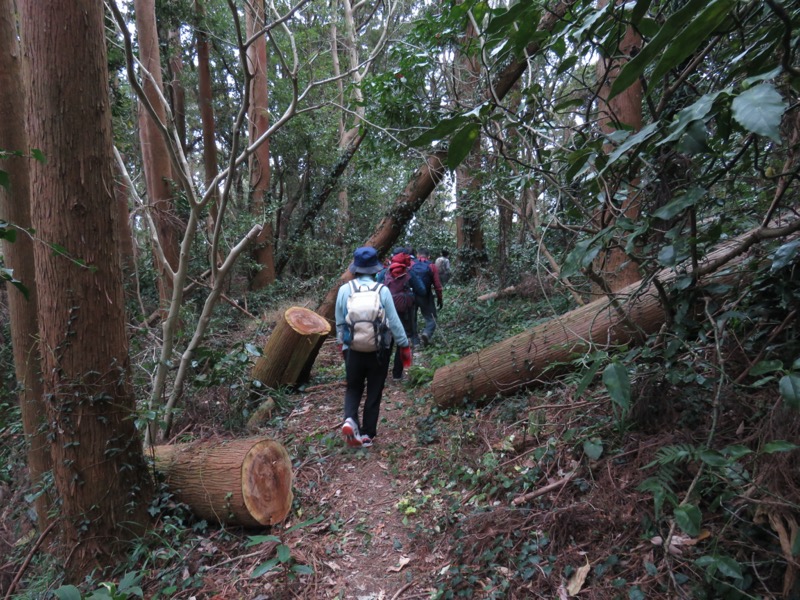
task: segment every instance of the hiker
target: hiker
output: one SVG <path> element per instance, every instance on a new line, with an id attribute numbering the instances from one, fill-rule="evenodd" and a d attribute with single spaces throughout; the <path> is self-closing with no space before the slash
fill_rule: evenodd
<path id="1" fill-rule="evenodd" d="M 374 280 L 374 275 L 383 268 L 374 248 L 366 246 L 355 250 L 349 270 L 356 277 L 339 288 L 335 309 L 337 341 L 343 353 L 346 369 L 346 388 L 344 404 L 344 421 L 341 431 L 346 443 L 352 447 L 371 447 L 377 431 L 382 393 L 387 375 L 392 346 L 395 341 L 400 349 L 401 360 L 406 368 L 411 366 L 412 354 L 409 342 L 388 288 Z M 359 410 L 366 386 L 366 395 L 363 410 L 363 420 L 359 421 Z"/>
<path id="2" fill-rule="evenodd" d="M 406 334 L 410 341 L 414 339 L 414 315 L 416 308 L 416 296 L 425 294 L 425 289 L 419 278 L 410 270 L 411 264 L 411 256 L 405 252 L 405 248 L 396 248 L 387 271 L 382 279 L 379 273 L 375 280 L 381 281 L 389 288 L 397 311 Z M 394 381 L 402 380 L 404 367 L 401 354 L 403 349 L 398 347 L 392 366 L 392 377 Z"/>
<path id="3" fill-rule="evenodd" d="M 419 338 L 424 346 L 429 344 L 436 328 L 437 309 L 441 310 L 443 303 L 442 286 L 436 266 L 429 259 L 430 254 L 428 250 L 421 248 L 417 255 L 416 261 L 412 261 L 411 271 L 419 277 L 425 289 L 425 294 L 415 296 L 416 303 L 425 321 L 424 330 L 419 334 Z M 434 303 L 434 293 L 436 297 Z"/>
<path id="4" fill-rule="evenodd" d="M 451 275 L 451 266 L 449 258 L 449 250 L 443 249 L 439 257 L 435 261 L 435 265 L 438 271 L 442 286 L 446 285 L 450 279 Z"/>

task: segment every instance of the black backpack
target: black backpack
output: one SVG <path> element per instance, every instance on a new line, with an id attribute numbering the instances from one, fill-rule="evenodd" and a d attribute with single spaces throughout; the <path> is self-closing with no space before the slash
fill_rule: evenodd
<path id="1" fill-rule="evenodd" d="M 430 290 L 433 282 L 433 275 L 429 265 L 431 264 L 428 261 L 418 260 L 412 265 L 411 270 L 419 279 L 424 286 L 426 293 Z"/>
<path id="2" fill-rule="evenodd" d="M 394 278 L 389 271 L 385 276 L 384 283 L 391 293 L 398 314 L 403 314 L 411 311 L 414 307 L 414 293 L 411 286 L 411 275 L 407 272 L 403 273 L 400 277 Z"/>

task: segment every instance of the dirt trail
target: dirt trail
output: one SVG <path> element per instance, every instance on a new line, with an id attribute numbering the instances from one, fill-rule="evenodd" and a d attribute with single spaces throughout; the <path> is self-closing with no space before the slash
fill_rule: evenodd
<path id="1" fill-rule="evenodd" d="M 445 561 L 443 556 L 427 550 L 427 545 L 415 543 L 414 523 L 405 524 L 397 502 L 416 490 L 415 468 L 418 464 L 415 436 L 417 407 L 402 385 L 392 382 L 390 377 L 383 395 L 378 433 L 371 448 L 353 449 L 345 445 L 339 432 L 342 416 L 344 385 L 332 385 L 327 389 L 306 395 L 302 402 L 286 420 L 286 436 L 294 439 L 294 444 L 311 444 L 304 460 L 295 473 L 295 492 L 304 511 L 302 519 L 312 515 L 325 514 L 323 521 L 305 529 L 296 540 L 295 554 L 315 569 L 314 585 L 303 597 L 372 600 L 430 597 L 431 585 L 425 581 Z M 288 447 L 291 453 L 298 450 L 290 443 Z"/>

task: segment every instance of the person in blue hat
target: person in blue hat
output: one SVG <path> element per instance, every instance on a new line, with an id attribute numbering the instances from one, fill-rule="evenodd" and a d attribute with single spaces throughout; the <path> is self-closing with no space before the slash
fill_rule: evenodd
<path id="1" fill-rule="evenodd" d="M 389 288 L 375 281 L 375 276 L 383 267 L 375 249 L 369 246 L 356 248 L 349 270 L 354 276 L 353 280 L 339 287 L 335 308 L 337 342 L 341 347 L 345 361 L 346 373 L 346 387 L 344 403 L 344 421 L 341 431 L 346 443 L 352 447 L 371 447 L 376 435 L 383 389 L 387 377 L 392 348 L 395 342 L 401 349 L 401 353 L 407 368 L 411 365 L 412 355 L 409 341 L 397 312 Z M 366 393 L 363 409 L 363 418 L 359 420 L 359 412 L 365 389 Z"/>

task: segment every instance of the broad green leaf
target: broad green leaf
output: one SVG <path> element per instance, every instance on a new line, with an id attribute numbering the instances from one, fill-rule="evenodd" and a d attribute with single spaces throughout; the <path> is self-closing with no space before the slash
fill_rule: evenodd
<path id="1" fill-rule="evenodd" d="M 266 543 L 279 543 L 281 542 L 280 538 L 274 535 L 261 535 L 257 536 L 249 536 L 248 542 L 245 545 L 245 547 L 250 547 L 261 544 Z"/>
<path id="2" fill-rule="evenodd" d="M 447 160 L 448 167 L 455 169 L 464 159 L 469 154 L 480 134 L 481 126 L 479 123 L 470 123 L 466 125 L 454 135 L 450 143 Z"/>
<path id="3" fill-rule="evenodd" d="M 766 361 L 760 361 L 751 369 L 749 374 L 753 376 L 758 376 L 777 371 L 783 369 L 783 363 L 779 360 L 770 360 Z"/>
<path id="4" fill-rule="evenodd" d="M 690 0 L 685 6 L 670 16 L 653 39 L 643 47 L 633 59 L 626 63 L 613 83 L 609 95 L 609 100 L 631 86 L 643 73 L 646 68 L 660 55 L 664 49 L 675 37 L 685 24 L 691 20 L 697 12 L 707 5 L 707 0 Z"/>
<path id="5" fill-rule="evenodd" d="M 314 570 L 311 566 L 307 565 L 302 565 L 298 564 L 292 566 L 291 570 L 295 573 L 301 575 L 309 575 L 314 574 Z"/>
<path id="6" fill-rule="evenodd" d="M 641 20 L 647 12 L 651 4 L 652 0 L 637 0 L 631 14 L 631 21 L 633 25 L 638 25 Z"/>
<path id="7" fill-rule="evenodd" d="M 600 361 L 594 361 L 588 368 L 581 379 L 575 392 L 575 397 L 577 398 L 581 397 L 583 393 L 592 382 L 601 365 Z"/>
<path id="8" fill-rule="evenodd" d="M 732 579 L 742 579 L 742 573 L 740 564 L 729 556 L 719 556 L 717 557 L 716 565 L 720 573 Z"/>
<path id="9" fill-rule="evenodd" d="M 325 519 L 324 515 L 319 515 L 317 516 L 302 522 L 296 524 L 285 530 L 286 534 L 305 527 L 316 524 Z"/>
<path id="10" fill-rule="evenodd" d="M 692 156 L 700 153 L 709 151 L 710 147 L 708 143 L 709 134 L 705 122 L 697 120 L 690 123 L 677 145 L 676 149 L 678 152 Z"/>
<path id="11" fill-rule="evenodd" d="M 485 31 L 485 35 L 491 35 L 502 32 L 501 31 L 514 25 L 515 21 L 519 18 L 522 12 L 527 9 L 526 3 L 521 2 L 512 6 L 507 10 L 500 13 L 496 16 L 492 18 Z"/>
<path id="12" fill-rule="evenodd" d="M 781 452 L 785 452 L 792 451 L 798 448 L 799 446 L 793 443 L 783 440 L 775 440 L 764 445 L 762 452 L 766 454 L 771 454 Z"/>
<path id="13" fill-rule="evenodd" d="M 616 161 L 617 159 L 635 146 L 646 141 L 656 133 L 657 133 L 659 126 L 659 122 L 653 122 L 642 129 L 634 135 L 630 136 L 627 140 L 612 152 L 609 157 L 606 167 Z"/>
<path id="14" fill-rule="evenodd" d="M 615 362 L 610 364 L 604 369 L 603 376 L 603 381 L 613 402 L 623 409 L 627 409 L 630 403 L 631 388 L 627 370 L 623 365 Z"/>
<path id="15" fill-rule="evenodd" d="M 688 504 L 679 506 L 674 509 L 674 514 L 676 522 L 683 532 L 691 536 L 696 536 L 700 533 L 700 529 L 702 520 L 702 514 L 697 506 Z"/>
<path id="16" fill-rule="evenodd" d="M 671 200 L 665 205 L 654 212 L 653 217 L 665 220 L 669 220 L 681 213 L 687 208 L 696 204 L 705 194 L 705 189 L 698 187 L 693 187 L 683 194 Z"/>
<path id="17" fill-rule="evenodd" d="M 592 438 L 584 441 L 583 448 L 584 452 L 590 459 L 595 460 L 599 459 L 603 452 L 603 446 L 602 441 L 598 438 Z"/>
<path id="18" fill-rule="evenodd" d="M 749 131 L 769 138 L 776 142 L 780 142 L 780 126 L 782 117 L 788 106 L 778 91 L 769 83 L 762 83 L 741 93 L 732 101 L 732 116 L 743 127 Z"/>
<path id="19" fill-rule="evenodd" d="M 720 95 L 728 92 L 723 90 L 704 95 L 691 105 L 681 110 L 674 119 L 669 128 L 670 133 L 656 145 L 659 146 L 678 140 L 686 131 L 689 126 L 696 121 L 705 121 L 712 109 L 715 102 Z"/>
<path id="20" fill-rule="evenodd" d="M 250 576 L 250 578 L 256 578 L 261 576 L 268 572 L 273 570 L 278 567 L 278 557 L 274 557 L 269 560 L 257 566 L 253 571 Z"/>
<path id="21" fill-rule="evenodd" d="M 729 464 L 729 459 L 718 452 L 713 450 L 704 450 L 699 453 L 700 460 L 712 467 L 722 467 Z"/>
<path id="22" fill-rule="evenodd" d="M 727 17 L 729 13 L 736 4 L 736 0 L 715 0 L 709 2 L 702 12 L 689 22 L 687 26 L 669 43 L 651 75 L 651 81 L 657 81 L 668 72 L 694 53 L 697 48 L 710 37 L 717 28 Z"/>
<path id="23" fill-rule="evenodd" d="M 572 54 L 560 63 L 556 71 L 556 75 L 560 75 L 572 69 L 579 59 L 579 56 L 576 54 Z"/>
<path id="24" fill-rule="evenodd" d="M 280 562 L 284 563 L 288 562 L 291 558 L 291 551 L 289 547 L 284 544 L 282 544 L 277 547 L 277 557 Z"/>
<path id="25" fill-rule="evenodd" d="M 674 245 L 669 245 L 664 247 L 659 251 L 657 259 L 660 264 L 667 267 L 675 266 L 679 261 L 678 253 L 677 253 Z"/>
<path id="26" fill-rule="evenodd" d="M 741 445 L 733 445 L 727 447 L 722 450 L 722 453 L 728 456 L 733 460 L 736 460 L 746 455 L 754 453 L 751 449 L 745 446 Z"/>
<path id="27" fill-rule="evenodd" d="M 782 245 L 778 248 L 773 255 L 771 271 L 774 272 L 783 268 L 793 262 L 797 254 L 800 247 L 800 240 L 795 240 Z"/>
<path id="28" fill-rule="evenodd" d="M 0 170 L 0 186 L 5 188 L 8 189 L 10 184 L 10 181 L 8 173 L 2 170 Z"/>
<path id="29" fill-rule="evenodd" d="M 5 222 L 0 221 L 0 238 L 8 241 L 12 243 L 15 242 L 17 233 L 16 229 Z"/>
<path id="30" fill-rule="evenodd" d="M 796 409 L 800 409 L 800 375 L 791 373 L 781 378 L 779 382 L 779 390 L 781 395 L 789 406 Z"/>
<path id="31" fill-rule="evenodd" d="M 663 483 L 657 478 L 649 478 L 635 488 L 640 491 L 653 493 L 654 503 L 654 517 L 658 520 L 661 514 L 661 510 L 664 502 L 667 497 L 667 491 L 665 488 Z"/>
<path id="32" fill-rule="evenodd" d="M 72 585 L 66 585 L 60 587 L 54 591 L 55 595 L 61 600 L 81 600 L 82 596 L 78 588 Z"/>
<path id="33" fill-rule="evenodd" d="M 443 119 L 434 128 L 429 130 L 410 142 L 410 146 L 427 146 L 435 141 L 444 139 L 459 128 L 459 127 L 468 120 L 463 116 L 460 115 L 455 117 Z"/>
<path id="34" fill-rule="evenodd" d="M 33 148 L 35 149 L 31 149 L 31 154 L 33 158 L 43 164 L 46 164 L 47 160 L 44 154 L 41 150 L 37 149 Z"/>

